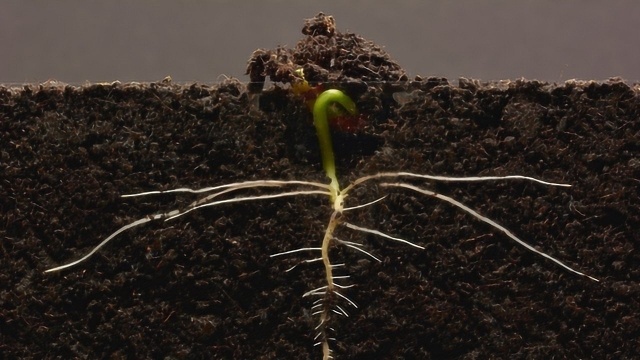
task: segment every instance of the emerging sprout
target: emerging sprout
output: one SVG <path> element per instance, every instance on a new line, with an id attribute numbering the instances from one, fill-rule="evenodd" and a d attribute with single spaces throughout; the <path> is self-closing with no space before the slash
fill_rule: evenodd
<path id="1" fill-rule="evenodd" d="M 323 92 L 315 101 L 313 109 L 314 126 L 315 126 L 318 138 L 322 159 L 322 165 L 327 175 L 331 181 L 330 185 L 332 194 L 330 199 L 334 202 L 340 192 L 339 183 L 336 174 L 336 170 L 335 161 L 331 136 L 329 128 L 328 113 L 329 106 L 334 102 L 339 104 L 351 115 L 357 115 L 357 111 L 355 103 L 346 95 L 342 91 L 335 89 L 331 89 Z"/>

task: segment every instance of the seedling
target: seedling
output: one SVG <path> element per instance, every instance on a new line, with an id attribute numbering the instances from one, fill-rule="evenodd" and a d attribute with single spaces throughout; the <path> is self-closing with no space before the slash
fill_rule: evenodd
<path id="1" fill-rule="evenodd" d="M 376 182 L 380 187 L 404 189 L 438 199 L 456 207 L 505 234 L 509 238 L 530 251 L 573 273 L 595 281 L 599 280 L 574 269 L 555 258 L 533 247 L 493 220 L 486 217 L 453 198 L 440 194 L 426 188 L 407 183 L 404 179 L 450 182 L 474 182 L 504 180 L 528 181 L 548 186 L 567 187 L 571 185 L 545 181 L 521 175 L 473 177 L 455 177 L 428 175 L 406 172 L 384 172 L 360 177 L 342 190 L 337 176 L 329 123 L 330 117 L 335 115 L 329 109 L 334 104 L 339 104 L 348 115 L 355 116 L 357 111 L 354 101 L 338 89 L 330 89 L 321 93 L 311 105 L 320 148 L 323 166 L 330 184 L 299 180 L 260 180 L 239 182 L 198 189 L 182 188 L 165 191 L 152 191 L 122 196 L 135 197 L 169 193 L 181 193 L 204 194 L 202 198 L 184 208 L 147 216 L 127 224 L 110 235 L 80 259 L 46 270 L 47 273 L 60 271 L 82 263 L 121 233 L 138 226 L 153 221 L 168 221 L 202 208 L 225 204 L 299 196 L 326 196 L 333 210 L 327 223 L 321 244 L 317 247 L 304 247 L 272 254 L 271 258 L 302 252 L 310 252 L 318 254 L 302 263 L 322 262 L 324 270 L 323 285 L 305 292 L 302 297 L 315 298 L 311 307 L 312 313 L 318 320 L 314 336 L 315 346 L 321 346 L 324 360 L 333 358 L 330 342 L 334 340 L 331 327 L 335 316 L 348 316 L 347 307 L 358 307 L 343 291 L 353 285 L 344 282 L 349 276 L 333 274 L 335 270 L 342 265 L 333 262 L 330 255 L 334 247 L 343 246 L 379 262 L 379 258 L 367 250 L 363 244 L 337 238 L 335 234 L 338 227 L 344 227 L 353 231 L 381 237 L 420 250 L 425 248 L 414 242 L 370 228 L 348 222 L 348 214 L 351 210 L 373 205 L 385 197 L 365 204 L 346 206 L 346 199 L 353 190 L 366 183 Z M 266 193 L 255 194 L 255 190 L 265 190 Z"/>

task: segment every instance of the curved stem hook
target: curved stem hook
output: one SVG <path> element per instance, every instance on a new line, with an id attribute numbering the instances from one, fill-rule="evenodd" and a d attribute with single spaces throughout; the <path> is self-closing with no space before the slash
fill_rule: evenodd
<path id="1" fill-rule="evenodd" d="M 335 89 L 330 89 L 321 93 L 316 100 L 313 109 L 313 116 L 319 143 L 322 159 L 322 164 L 325 171 L 331 182 L 331 197 L 334 202 L 340 191 L 340 189 L 336 174 L 336 169 L 331 136 L 329 128 L 328 119 L 329 106 L 333 103 L 338 103 L 351 115 L 357 115 L 357 109 L 355 103 L 346 94 L 339 90 Z"/>

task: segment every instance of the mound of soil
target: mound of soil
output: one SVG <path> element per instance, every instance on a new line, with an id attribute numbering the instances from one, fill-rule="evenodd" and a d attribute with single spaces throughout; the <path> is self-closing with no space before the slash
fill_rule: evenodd
<path id="1" fill-rule="evenodd" d="M 289 89 L 300 78 L 300 67 L 310 85 L 342 88 L 354 99 L 367 122 L 355 132 L 334 132 L 338 172 L 344 186 L 360 176 L 388 170 L 454 176 L 521 174 L 571 184 L 572 188 L 552 188 L 521 181 L 462 184 L 419 184 L 455 198 L 500 223 L 530 243 L 575 268 L 602 280 L 598 283 L 572 274 L 515 244 L 504 235 L 447 204 L 411 192 L 366 186 L 347 199 L 352 206 L 389 194 L 383 201 L 346 215 L 350 222 L 402 237 L 426 246 L 420 250 L 346 230 L 344 237 L 364 243 L 381 263 L 338 249 L 354 287 L 344 292 L 360 306 L 334 323 L 337 341 L 332 345 L 337 359 L 454 358 L 635 358 L 640 347 L 640 234 L 640 86 L 613 79 L 604 83 L 571 81 L 558 85 L 526 80 L 489 82 L 461 79 L 455 85 L 442 78 L 408 80 L 402 69 L 376 45 L 354 34 L 339 33 L 332 18 L 321 14 L 305 23 L 304 37 L 294 49 L 256 50 L 249 62 L 250 85 L 234 80 L 215 85 L 178 85 L 168 80 L 147 84 L 100 84 L 78 87 L 55 83 L 0 88 L 0 285 L 0 358 L 125 358 L 308 359 L 322 356 L 313 339 L 317 319 L 310 315 L 311 300 L 300 295 L 322 284 L 324 271 L 316 264 L 304 264 L 285 271 L 308 256 L 302 253 L 271 259 L 270 254 L 319 244 L 331 210 L 327 198 L 304 197 L 245 202 L 202 209 L 172 221 L 151 223 L 121 234 L 87 262 L 59 273 L 43 274 L 46 269 L 79 258 L 121 226 L 144 216 L 186 206 L 195 197 L 179 193 L 122 199 L 121 194 L 186 187 L 196 188 L 257 179 L 295 179 L 326 182 L 311 117 L 303 99 Z M 276 84 L 262 91 L 262 83 L 269 76 Z"/>

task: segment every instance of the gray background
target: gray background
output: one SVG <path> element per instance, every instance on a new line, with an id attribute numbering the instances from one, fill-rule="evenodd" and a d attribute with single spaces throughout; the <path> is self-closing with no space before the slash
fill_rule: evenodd
<path id="1" fill-rule="evenodd" d="M 339 30 L 356 32 L 384 47 L 412 75 L 443 76 L 453 80 L 463 77 L 491 80 L 524 78 L 560 82 L 570 79 L 604 80 L 618 75 L 629 82 L 640 82 L 640 1 L 395 1 L 192 1 L 4 1 L 0 3 L 0 83 L 10 84 L 56 80 L 74 84 L 90 82 L 133 81 L 156 81 L 170 75 L 175 82 L 219 82 L 223 74 L 248 81 L 243 74 L 246 62 L 253 50 L 260 48 L 273 48 L 280 44 L 293 47 L 300 38 L 303 21 L 321 11 L 335 16 Z"/>

